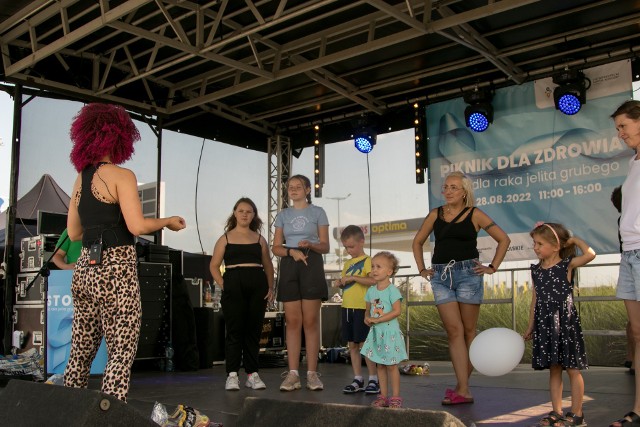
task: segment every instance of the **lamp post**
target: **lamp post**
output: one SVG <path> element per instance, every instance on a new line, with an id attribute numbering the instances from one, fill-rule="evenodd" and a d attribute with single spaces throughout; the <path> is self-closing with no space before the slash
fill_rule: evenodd
<path id="1" fill-rule="evenodd" d="M 339 249 L 338 258 L 338 263 L 340 270 L 342 269 L 341 250 L 341 243 L 339 233 L 341 232 L 340 227 L 340 202 L 347 199 L 347 198 L 351 196 L 351 192 L 345 196 L 339 197 L 341 196 L 333 197 L 326 197 L 326 199 L 335 200 L 337 201 L 338 223 L 337 229 L 338 231 L 338 251 Z"/>

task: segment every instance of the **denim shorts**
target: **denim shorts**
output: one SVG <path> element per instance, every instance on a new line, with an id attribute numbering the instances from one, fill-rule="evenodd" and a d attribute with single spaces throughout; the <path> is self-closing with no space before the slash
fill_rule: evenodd
<path id="1" fill-rule="evenodd" d="M 477 259 L 471 259 L 455 262 L 453 260 L 446 264 L 433 264 L 434 274 L 431 280 L 431 285 L 434 295 L 436 305 L 442 304 L 454 301 L 469 304 L 481 304 L 483 297 L 484 288 L 483 283 L 483 275 L 479 275 L 474 272 Z"/>
<path id="2" fill-rule="evenodd" d="M 636 250 L 623 251 L 621 257 L 617 287 L 616 296 L 621 299 L 627 300 L 640 301 L 640 249 L 634 249 Z"/>

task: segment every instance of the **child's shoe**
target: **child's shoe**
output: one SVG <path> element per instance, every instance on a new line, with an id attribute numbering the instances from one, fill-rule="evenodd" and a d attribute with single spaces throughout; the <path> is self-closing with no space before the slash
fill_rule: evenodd
<path id="1" fill-rule="evenodd" d="M 266 389 L 266 384 L 262 381 L 257 372 L 255 372 L 248 375 L 245 385 L 247 388 L 251 388 L 255 390 L 259 390 Z"/>
<path id="2" fill-rule="evenodd" d="M 379 395 L 371 404 L 372 407 L 388 407 L 389 405 L 388 399 L 385 397 Z"/>
<path id="3" fill-rule="evenodd" d="M 402 404 L 403 400 L 401 397 L 390 397 L 388 400 L 388 407 L 391 408 L 402 408 Z"/>
<path id="4" fill-rule="evenodd" d="M 236 372 L 230 372 L 226 380 L 225 386 L 225 390 L 240 390 L 239 381 L 239 380 L 238 376 Z"/>
<path id="5" fill-rule="evenodd" d="M 584 411 L 582 415 L 583 416 L 578 416 L 572 412 L 568 412 L 565 414 L 564 421 L 564 425 L 567 426 L 572 426 L 581 427 L 587 426 L 587 424 L 584 420 Z"/>
<path id="6" fill-rule="evenodd" d="M 373 380 L 369 380 L 368 384 L 364 390 L 366 394 L 379 394 L 380 392 L 380 387 L 378 381 Z"/>
<path id="7" fill-rule="evenodd" d="M 285 378 L 280 387 L 280 391 L 292 391 L 301 388 L 300 376 L 291 371 L 286 371 L 280 376 Z"/>
<path id="8" fill-rule="evenodd" d="M 309 371 L 307 374 L 307 389 L 314 391 L 319 390 L 323 390 L 323 384 L 319 378 L 321 374 L 317 372 L 313 371 Z"/>
<path id="9" fill-rule="evenodd" d="M 364 385 L 363 381 L 354 378 L 353 382 L 350 384 L 344 387 L 343 392 L 343 393 L 347 394 L 351 394 L 363 391 L 365 391 Z"/>

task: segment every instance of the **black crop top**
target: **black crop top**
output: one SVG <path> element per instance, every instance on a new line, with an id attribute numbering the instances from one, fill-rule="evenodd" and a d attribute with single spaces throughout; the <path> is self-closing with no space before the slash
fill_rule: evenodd
<path id="1" fill-rule="evenodd" d="M 474 206 L 462 221 L 451 224 L 442 219 L 443 215 L 442 207 L 438 207 L 438 215 L 434 223 L 434 228 L 435 244 L 432 259 L 432 263 L 437 264 L 446 264 L 451 260 L 460 261 L 478 258 L 479 254 L 477 248 L 477 232 L 472 221 L 472 216 L 475 208 Z M 445 232 L 444 236 L 441 235 L 444 227 L 450 224 Z"/>
<path id="2" fill-rule="evenodd" d="M 225 237 L 227 241 L 223 258 L 225 265 L 254 264 L 262 265 L 262 247 L 259 241 L 255 243 L 243 244 L 229 243 L 225 232 Z"/>
<path id="3" fill-rule="evenodd" d="M 134 244 L 134 237 L 128 229 L 125 222 L 118 203 L 108 203 L 98 200 L 94 195 L 91 188 L 94 175 L 103 163 L 96 165 L 91 165 L 85 168 L 81 173 L 81 193 L 78 208 L 78 212 L 83 230 L 83 237 L 82 239 L 83 247 L 89 247 L 93 244 L 102 241 L 103 247 L 107 248 Z"/>

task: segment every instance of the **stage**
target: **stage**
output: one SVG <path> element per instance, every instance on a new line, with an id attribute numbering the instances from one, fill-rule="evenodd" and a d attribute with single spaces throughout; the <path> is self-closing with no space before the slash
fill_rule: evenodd
<path id="1" fill-rule="evenodd" d="M 241 391 L 224 391 L 225 371 L 223 365 L 192 372 L 173 372 L 169 373 L 153 371 L 134 372 L 129 397 L 129 404 L 149 416 L 155 402 L 163 403 L 169 412 L 179 404 L 192 406 L 208 416 L 212 421 L 221 422 L 226 427 L 235 426 L 245 397 L 260 397 L 272 399 L 321 403 L 338 403 L 368 406 L 374 397 L 361 393 L 346 396 L 341 389 L 352 380 L 350 365 L 321 363 L 319 367 L 325 387 L 323 391 L 312 392 L 305 389 L 304 374 L 302 380 L 303 389 L 292 392 L 279 392 L 279 386 L 284 368 L 261 369 L 260 374 L 267 386 L 267 390 L 253 390 L 243 387 L 246 376 L 241 373 Z M 406 408 L 446 411 L 457 417 L 468 426 L 534 426 L 542 416 L 550 411 L 548 384 L 548 371 L 533 371 L 529 365 L 520 365 L 512 372 L 502 377 L 488 377 L 474 373 L 471 380 L 471 389 L 475 400 L 475 404 L 444 407 L 440 404 L 445 389 L 454 385 L 454 375 L 449 362 L 431 362 L 430 374 L 426 376 L 401 375 L 401 392 Z M 585 420 L 591 426 L 606 426 L 633 408 L 634 377 L 628 374 L 626 368 L 593 367 L 584 372 L 585 388 Z M 570 410 L 568 379 L 565 374 L 564 411 Z M 282 413 L 283 424 L 295 426 L 295 420 Z M 90 388 L 99 389 L 99 380 L 92 378 Z"/>

